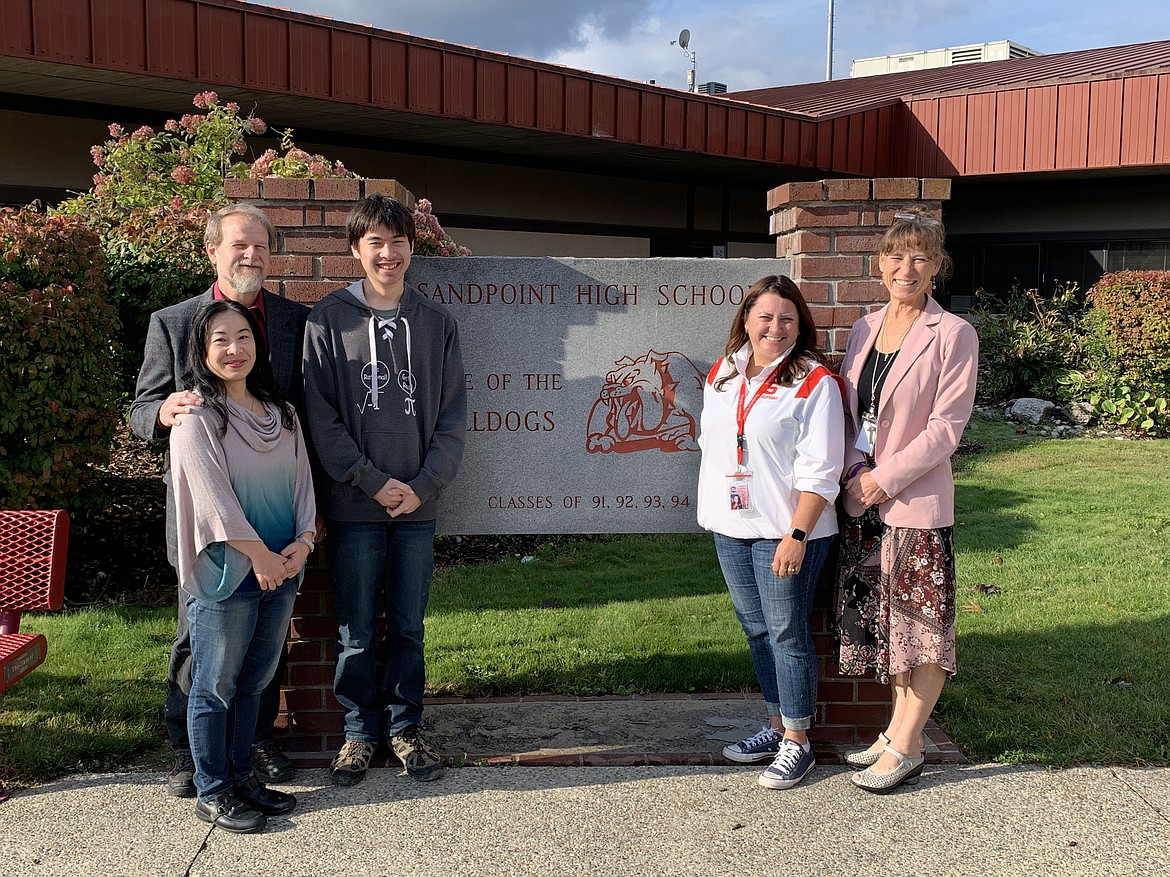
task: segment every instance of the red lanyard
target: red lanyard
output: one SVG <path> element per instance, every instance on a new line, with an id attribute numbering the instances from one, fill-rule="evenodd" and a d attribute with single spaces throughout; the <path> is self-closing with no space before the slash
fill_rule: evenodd
<path id="1" fill-rule="evenodd" d="M 776 376 L 784 361 L 780 362 L 768 375 L 763 381 L 749 402 L 745 405 L 748 380 L 745 373 L 743 382 L 740 386 L 737 404 L 737 435 L 736 439 L 737 461 L 737 467 L 742 468 L 744 461 L 744 453 L 746 449 L 746 441 L 745 428 L 747 416 L 759 398 L 769 390 Z"/>

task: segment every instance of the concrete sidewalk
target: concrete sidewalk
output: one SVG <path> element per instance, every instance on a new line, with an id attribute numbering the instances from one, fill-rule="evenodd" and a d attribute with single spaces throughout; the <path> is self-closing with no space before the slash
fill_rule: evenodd
<path id="1" fill-rule="evenodd" d="M 654 700 L 544 700 L 428 705 L 427 724 L 435 741 L 456 764 L 436 783 L 417 784 L 394 768 L 377 768 L 356 788 L 334 788 L 324 768 L 303 769 L 289 790 L 299 795 L 298 808 L 257 835 L 232 835 L 196 820 L 192 802 L 167 796 L 162 772 L 80 776 L 18 792 L 0 807 L 0 869 L 4 875 L 147 875 L 324 877 L 583 874 L 624 875 L 931 875 L 1009 875 L 1081 877 L 1170 873 L 1170 769 L 1080 768 L 1067 770 L 946 763 L 958 756 L 936 730 L 921 781 L 882 798 L 853 788 L 833 749 L 801 785 L 784 793 L 761 789 L 755 779 L 763 766 L 729 766 L 717 756 L 724 743 L 759 729 L 759 700 L 682 697 Z"/>
<path id="2" fill-rule="evenodd" d="M 929 767 L 919 784 L 880 798 L 852 788 L 843 767 L 819 767 L 800 787 L 784 792 L 765 791 L 755 783 L 757 769 L 720 767 L 472 767 L 453 769 L 435 783 L 418 784 L 390 769 L 374 769 L 363 783 L 350 789 L 333 788 L 324 769 L 305 770 L 295 787 L 300 806 L 258 835 L 231 835 L 196 820 L 191 801 L 167 797 L 159 773 L 75 777 L 19 793 L 0 807 L 0 857 L 5 875 L 191 875 L 191 877 L 416 875 L 422 877 L 570 874 L 641 875 L 922 875 L 1026 875 L 1030 877 L 1149 877 L 1170 871 L 1170 771 L 1083 767 L 1054 773 L 1036 767 L 950 766 Z"/>

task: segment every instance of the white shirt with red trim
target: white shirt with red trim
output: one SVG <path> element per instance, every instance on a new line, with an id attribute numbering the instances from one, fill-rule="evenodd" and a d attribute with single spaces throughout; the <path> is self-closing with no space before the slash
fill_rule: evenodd
<path id="1" fill-rule="evenodd" d="M 838 532 L 834 503 L 840 488 L 844 457 L 844 420 L 841 378 L 817 362 L 809 373 L 786 388 L 772 381 L 773 370 L 783 356 L 747 383 L 745 403 L 750 401 L 765 380 L 771 383 L 748 413 L 745 422 L 746 449 L 743 466 L 753 474 L 748 483 L 750 510 L 731 510 L 729 475 L 736 471 L 737 406 L 751 349 L 749 342 L 733 356 L 737 375 L 716 391 L 714 381 L 731 370 L 727 358 L 720 359 L 711 370 L 705 384 L 699 443 L 702 453 L 698 489 L 697 516 L 700 527 L 734 538 L 780 539 L 792 530 L 792 517 L 802 492 L 813 492 L 829 502 L 807 538 L 830 537 Z"/>

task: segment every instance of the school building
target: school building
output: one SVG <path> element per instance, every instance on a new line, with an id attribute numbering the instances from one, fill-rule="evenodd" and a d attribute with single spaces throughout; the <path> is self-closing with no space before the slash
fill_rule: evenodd
<path id="1" fill-rule="evenodd" d="M 940 298 L 956 310 L 965 310 L 976 287 L 1003 293 L 1014 283 L 1046 289 L 1059 280 L 1089 285 L 1104 272 L 1125 268 L 1166 268 L 1170 239 L 1170 41 L 716 95 L 694 94 L 405 34 L 231 0 L 4 0 L 0 26 L 0 205 L 55 200 L 92 185 L 89 147 L 106 139 L 108 123 L 156 125 L 190 111 L 192 95 L 208 88 L 257 112 L 274 131 L 292 127 L 299 146 L 340 159 L 362 176 L 397 179 L 417 196 L 429 198 L 454 238 L 481 255 L 651 256 L 772 256 L 777 252 L 766 196 L 782 184 L 835 179 L 942 178 L 952 182 L 942 206 L 957 273 Z"/>

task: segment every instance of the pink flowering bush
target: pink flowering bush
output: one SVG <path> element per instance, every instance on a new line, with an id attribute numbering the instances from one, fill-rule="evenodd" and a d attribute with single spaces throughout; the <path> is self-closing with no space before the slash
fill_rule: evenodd
<path id="1" fill-rule="evenodd" d="M 268 149 L 241 173 L 242 165 L 238 165 L 233 168 L 233 176 L 255 179 L 272 176 L 299 179 L 350 178 L 356 176 L 347 169 L 341 161 L 331 161 L 318 154 L 312 155 L 297 147 L 292 139 L 292 129 L 285 129 L 281 134 L 281 147 L 283 154 L 273 149 Z"/>
<path id="2" fill-rule="evenodd" d="M 473 255 L 468 248 L 456 244 L 442 227 L 433 212 L 431 202 L 424 198 L 419 200 L 413 212 L 413 216 L 416 226 L 415 254 L 423 256 L 468 256 Z"/>
<path id="3" fill-rule="evenodd" d="M 195 96 L 193 104 L 204 113 L 183 115 L 180 120 L 170 119 L 159 132 L 148 126 L 142 126 L 130 133 L 116 123 L 109 126 L 110 139 L 90 150 L 97 169 L 92 190 L 62 204 L 60 211 L 109 222 L 137 208 L 153 208 L 169 204 L 180 207 L 223 202 L 223 179 L 233 174 L 236 156 L 247 153 L 246 137 L 262 135 L 267 131 L 266 122 L 254 115 L 242 115 L 239 105 L 233 102 L 221 104 L 215 92 L 208 91 Z"/>
<path id="4" fill-rule="evenodd" d="M 214 277 L 203 250 L 202 235 L 209 213 L 226 202 L 222 183 L 237 162 L 235 157 L 247 151 L 246 137 L 264 134 L 268 126 L 256 115 L 243 116 L 237 103 L 221 104 L 213 91 L 196 94 L 193 104 L 205 112 L 168 120 L 160 131 L 144 125 L 129 133 L 117 123 L 109 125 L 110 140 L 90 150 L 98 170 L 91 190 L 58 206 L 57 213 L 79 216 L 98 233 L 105 256 L 109 299 L 118 311 L 122 326 L 117 370 L 124 390 L 131 392 L 141 356 L 149 314 L 156 309 L 177 302 L 206 288 Z"/>

